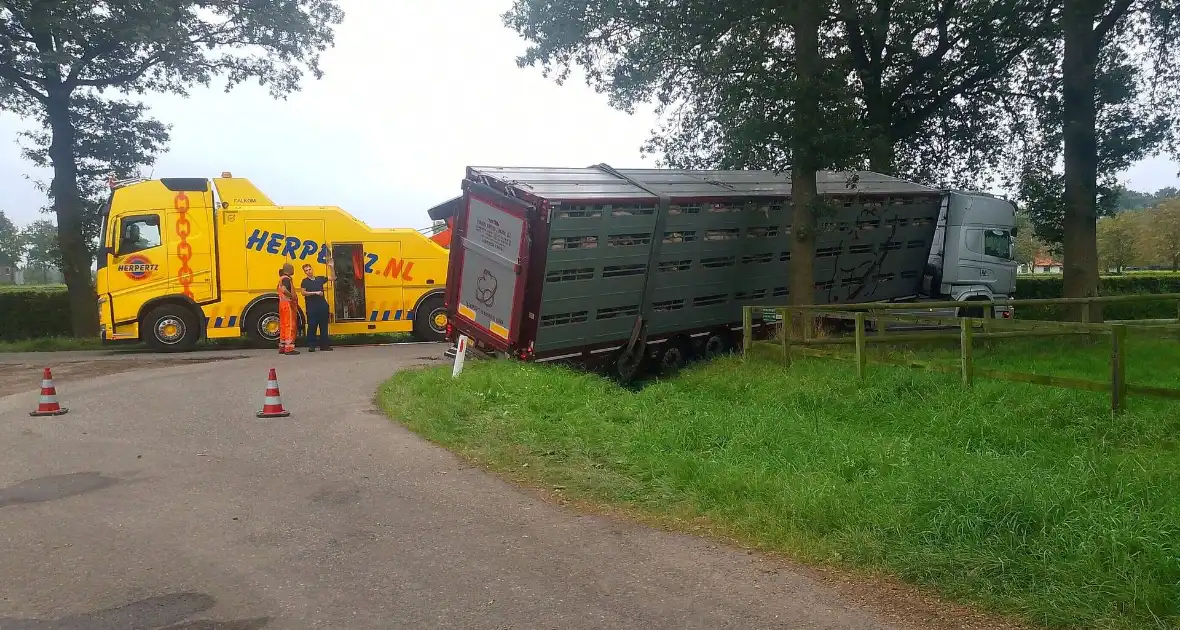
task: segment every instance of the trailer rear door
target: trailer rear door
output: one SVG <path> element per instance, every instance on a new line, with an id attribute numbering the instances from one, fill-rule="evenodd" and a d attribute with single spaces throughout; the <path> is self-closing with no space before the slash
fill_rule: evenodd
<path id="1" fill-rule="evenodd" d="M 460 218 L 464 222 L 460 243 L 461 268 L 459 273 L 455 314 L 459 331 L 471 326 L 488 334 L 478 336 L 483 341 L 507 351 L 518 338 L 526 273 L 528 208 L 519 201 L 486 187 L 472 184 L 464 196 L 465 210 Z"/>

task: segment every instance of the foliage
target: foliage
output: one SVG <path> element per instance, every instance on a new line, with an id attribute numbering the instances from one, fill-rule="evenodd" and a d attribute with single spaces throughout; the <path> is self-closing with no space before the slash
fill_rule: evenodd
<path id="1" fill-rule="evenodd" d="M 71 100 L 71 118 L 74 122 L 75 156 L 77 162 L 78 186 L 82 199 L 82 219 L 83 233 L 92 258 L 97 252 L 98 236 L 106 199 L 109 195 L 107 176 L 126 177 L 136 175 L 141 167 L 154 165 L 158 154 L 164 151 L 169 140 L 169 126 L 147 115 L 145 104 L 123 99 L 109 99 L 94 93 L 78 93 Z M 21 154 L 38 168 L 53 168 L 49 153 L 52 137 L 48 117 L 41 115 L 41 130 L 20 133 L 26 142 Z M 53 198 L 52 189 L 46 182 L 36 181 L 37 186 Z M 56 266 L 60 267 L 60 254 Z"/>
<path id="2" fill-rule="evenodd" d="M 1149 208 L 1172 198 L 1180 197 L 1180 190 L 1174 187 L 1161 188 L 1154 193 L 1150 193 L 1128 189 L 1120 185 L 1113 188 L 1118 196 L 1117 211 L 1136 210 Z"/>
<path id="3" fill-rule="evenodd" d="M 1018 170 L 1008 179 L 1018 191 L 1022 206 L 1028 210 L 1036 229 L 1036 236 L 1044 242 L 1059 245 L 1063 242 L 1065 173 L 1057 166 L 1063 152 L 1063 96 L 1062 41 L 1059 36 L 1045 40 L 1015 66 L 1016 77 L 1010 92 L 1019 96 L 1009 99 L 1014 115 L 1006 118 L 1017 141 L 1011 146 L 1018 156 L 1014 166 Z M 1144 34 L 1132 19 L 1121 20 L 1112 34 L 1110 43 L 1102 47 L 1097 62 L 1096 104 L 1097 170 L 1102 179 L 1097 184 L 1097 216 L 1108 216 L 1118 210 L 1128 191 L 1117 183 L 1116 177 L 1135 162 L 1149 156 L 1167 140 L 1172 131 L 1168 115 L 1154 103 L 1151 82 L 1156 78 L 1148 59 L 1134 51 L 1134 43 Z"/>
<path id="4" fill-rule="evenodd" d="M 1139 213 L 1125 212 L 1101 219 L 1097 223 L 1097 240 L 1100 268 L 1111 269 L 1119 273 L 1136 262 L 1136 236 L 1143 231 L 1137 223 L 1141 223 Z"/>
<path id="5" fill-rule="evenodd" d="M 1045 248 L 1043 243 L 1035 237 L 1032 221 L 1024 213 L 1018 213 L 1017 218 L 1017 233 L 1014 243 L 1014 260 L 1018 265 L 1027 266 L 1032 266 Z"/>
<path id="6" fill-rule="evenodd" d="M 305 72 L 320 77 L 319 56 L 332 42 L 332 28 L 343 19 L 335 0 L 289 0 L 279 3 L 266 0 L 161 0 L 150 2 L 96 3 L 80 0 L 5 0 L 0 6 L 0 107 L 41 123 L 46 132 L 33 134 L 26 155 L 36 161 L 52 165 L 53 176 L 48 189 L 57 218 L 62 268 L 69 289 L 74 334 L 83 336 L 94 332 L 97 318 L 89 267 L 95 211 L 90 173 L 130 162 L 137 166 L 166 142 L 167 128 L 144 116 L 142 104 L 111 97 L 113 92 L 142 94 L 153 91 L 186 94 L 191 85 L 210 85 L 214 77 L 224 78 L 226 89 L 253 78 L 278 97 L 297 89 Z"/>
<path id="7" fill-rule="evenodd" d="M 1120 276 L 1102 276 L 1099 285 L 1101 295 L 1138 295 L 1180 293 L 1180 274 L 1170 273 L 1137 273 Z M 1174 299 L 1106 305 L 1104 309 L 1107 319 L 1141 319 L 1174 318 L 1178 316 L 1177 303 Z M 1065 296 L 1062 275 L 1019 276 L 1016 281 L 1016 299 L 1060 298 Z M 1065 318 L 1065 308 L 1060 306 L 1017 307 L 1016 317 L 1020 319 L 1059 320 Z"/>
<path id="8" fill-rule="evenodd" d="M 0 266 L 16 266 L 22 259 L 25 247 L 25 243 L 21 233 L 1 209 L 0 212 Z"/>
<path id="9" fill-rule="evenodd" d="M 575 66 L 585 71 L 589 85 L 608 94 L 613 105 L 626 110 L 655 98 L 664 117 L 645 149 L 660 153 L 663 164 L 684 167 L 756 168 L 786 169 L 792 150 L 795 73 L 789 11 L 768 0 L 725 2 L 714 0 L 609 3 L 598 0 L 517 0 L 504 21 L 531 44 L 519 61 L 521 66 L 539 66 L 563 81 Z M 984 97 L 1006 71 L 1008 63 L 1046 29 L 1052 18 L 1051 3 L 1032 0 L 978 0 L 950 2 L 839 0 L 823 25 L 820 43 L 829 78 L 824 137 L 829 166 L 854 162 L 928 182 L 978 183 L 1003 137 L 992 123 L 999 113 L 990 109 L 995 99 Z"/>
<path id="10" fill-rule="evenodd" d="M 0 340 L 10 341 L 28 338 L 53 337 L 68 334 L 71 328 L 68 294 L 60 290 L 15 290 L 0 292 Z"/>
<path id="11" fill-rule="evenodd" d="M 857 382 L 848 364 L 802 358 L 791 367 L 754 360 L 721 360 L 635 392 L 625 391 L 596 376 L 543 365 L 502 361 L 470 363 L 458 380 L 442 369 L 401 371 L 383 386 L 377 398 L 386 413 L 420 434 L 517 481 L 551 489 L 576 502 L 603 503 L 683 528 L 818 562 L 882 569 L 953 597 L 1020 614 L 1034 623 L 1091 628 L 1168 628 L 1180 621 L 1180 585 L 1176 580 L 1174 531 L 1180 515 L 1180 495 L 1164 490 L 1180 483 L 1180 457 L 1175 438 L 1180 425 L 1175 402 L 1133 397 L 1129 411 L 1112 424 L 1108 398 L 1102 394 L 985 380 L 966 390 L 951 376 L 902 368 L 872 367 L 867 381 Z M 1073 372 L 1094 379 L 1109 378 L 1109 345 L 1056 341 L 1008 340 L 992 349 L 980 343 L 975 360 L 987 368 Z M 1131 336 L 1127 361 L 1130 380 L 1176 387 L 1180 346 Z"/>
<path id="12" fill-rule="evenodd" d="M 1169 267 L 1173 271 L 1180 271 L 1180 197 L 1173 197 L 1158 206 L 1146 211 L 1143 224 L 1145 233 L 1140 238 L 1149 251 L 1150 265 L 1160 265 Z"/>
<path id="13" fill-rule="evenodd" d="M 57 228 L 53 221 L 48 219 L 39 219 L 29 224 L 21 231 L 27 248 L 25 253 L 27 263 L 32 266 L 60 268 L 61 264 L 57 236 Z"/>

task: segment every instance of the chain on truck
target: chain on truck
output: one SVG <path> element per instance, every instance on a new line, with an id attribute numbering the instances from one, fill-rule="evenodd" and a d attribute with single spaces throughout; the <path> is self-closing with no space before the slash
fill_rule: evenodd
<path id="1" fill-rule="evenodd" d="M 447 299 L 452 324 L 447 337 L 469 336 L 481 350 L 533 361 L 566 361 L 606 367 L 626 382 L 646 367 L 672 373 L 694 356 L 712 357 L 740 345 L 742 306 L 781 306 L 790 302 L 788 282 L 791 250 L 791 189 L 789 176 L 763 171 L 702 171 L 659 169 L 615 169 L 605 164 L 587 168 L 468 167 L 454 215 Z M 821 172 L 816 180 L 827 209 L 818 219 L 813 304 L 886 301 L 912 302 L 920 313 L 923 300 L 960 301 L 959 316 L 983 316 L 983 308 L 971 302 L 1014 297 L 1016 269 L 1013 254 L 1016 221 L 1014 205 L 990 194 L 940 190 L 871 172 L 844 173 Z M 767 316 L 756 316 L 755 332 L 767 333 Z M 993 316 L 1012 317 L 1011 309 L 997 306 Z"/>
<path id="2" fill-rule="evenodd" d="M 224 172 L 220 178 L 170 178 L 109 181 L 111 192 L 103 215 L 97 277 L 101 335 L 105 342 L 142 341 L 159 351 L 189 350 L 200 340 L 247 336 L 259 343 L 276 344 L 279 331 L 277 284 L 279 268 L 288 261 L 299 270 L 306 262 L 317 275 L 325 275 L 329 255 L 336 269 L 336 281 L 328 284 L 326 298 L 332 306 L 328 332 L 333 335 L 365 333 L 410 333 L 421 341 L 443 340 L 448 322 L 444 301 L 450 227 L 430 236 L 413 229 L 374 229 L 334 206 L 278 206 L 246 179 Z M 306 318 L 300 309 L 298 329 L 304 331 Z"/>

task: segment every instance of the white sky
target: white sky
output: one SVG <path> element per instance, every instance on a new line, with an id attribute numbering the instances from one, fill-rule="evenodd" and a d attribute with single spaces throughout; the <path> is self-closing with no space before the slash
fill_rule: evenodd
<path id="1" fill-rule="evenodd" d="M 458 194 L 466 165 L 543 166 L 584 166 L 604 162 L 620 168 L 653 164 L 638 151 L 656 120 L 649 111 L 632 116 L 609 108 L 605 99 L 575 79 L 562 86 L 542 77 L 538 69 L 518 69 L 514 59 L 526 46 L 499 18 L 512 0 L 432 0 L 428 2 L 391 2 L 387 0 L 342 0 L 346 21 L 337 29 L 337 46 L 324 55 L 324 80 L 307 80 L 302 91 L 276 102 L 260 87 L 244 85 L 227 94 L 220 89 L 196 90 L 191 97 L 149 96 L 153 116 L 173 125 L 169 151 L 158 159 L 153 176 L 216 176 L 224 170 L 248 178 L 278 203 L 292 205 L 337 205 L 376 227 L 423 227 L 430 224 L 424 210 Z M 18 225 L 37 219 L 45 198 L 23 177 L 29 173 L 48 182 L 49 173 L 38 173 L 20 157 L 15 135 L 24 123 L 11 115 L 0 114 L 0 208 Z M 1177 163 L 1155 157 L 1131 168 L 1122 178 L 1129 187 L 1150 192 L 1166 186 L 1180 186 Z"/>

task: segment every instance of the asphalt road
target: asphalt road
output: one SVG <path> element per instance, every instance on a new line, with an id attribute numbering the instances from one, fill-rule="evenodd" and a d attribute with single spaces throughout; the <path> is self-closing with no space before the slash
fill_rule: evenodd
<path id="1" fill-rule="evenodd" d="M 420 345 L 338 349 L 335 353 L 284 357 L 252 351 L 234 359 L 155 367 L 149 359 L 138 369 L 82 380 L 58 379 L 59 399 L 71 412 L 58 418 L 30 418 L 37 391 L 0 397 L 0 630 L 181 630 L 464 628 L 478 629 L 703 628 L 874 629 L 912 627 L 887 621 L 898 616 L 871 612 L 844 591 L 813 576 L 740 549 L 601 517 L 576 514 L 471 468 L 381 416 L 371 401 L 378 384 L 398 369 L 438 361 L 444 347 Z M 287 419 L 257 419 L 268 368 L 277 367 Z"/>

